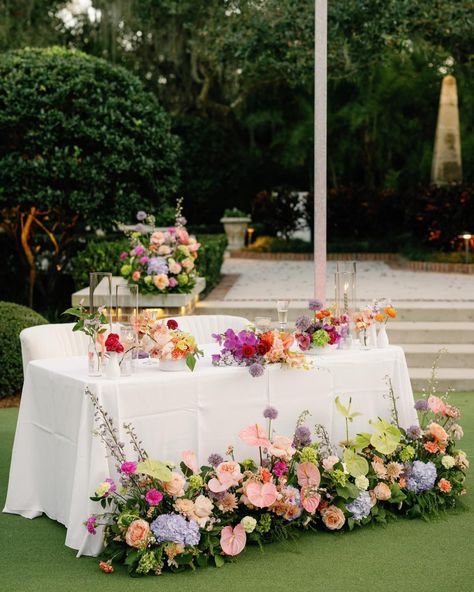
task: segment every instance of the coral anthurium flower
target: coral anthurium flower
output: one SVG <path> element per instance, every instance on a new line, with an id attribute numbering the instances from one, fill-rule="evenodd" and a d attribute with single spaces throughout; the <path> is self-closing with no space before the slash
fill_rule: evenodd
<path id="1" fill-rule="evenodd" d="M 247 444 L 251 446 L 260 447 L 270 447 L 270 442 L 265 431 L 259 424 L 255 424 L 240 431 L 239 436 L 242 441 Z"/>
<path id="2" fill-rule="evenodd" d="M 245 488 L 247 497 L 252 505 L 260 508 L 269 507 L 276 501 L 278 492 L 276 486 L 272 483 L 266 483 L 262 484 L 254 482 L 250 482 Z"/>
<path id="3" fill-rule="evenodd" d="M 235 556 L 242 552 L 246 545 L 247 537 L 244 527 L 240 524 L 234 527 L 228 526 L 224 527 L 221 532 L 220 544 L 223 551 L 226 555 Z"/>
<path id="4" fill-rule="evenodd" d="M 321 478 L 320 473 L 318 469 L 313 463 L 309 462 L 303 462 L 298 465 L 297 470 L 298 485 L 303 486 L 315 487 L 319 486 Z"/>
<path id="5" fill-rule="evenodd" d="M 195 453 L 191 450 L 187 450 L 182 452 L 182 459 L 187 468 L 188 468 L 194 473 L 192 474 L 197 474 L 199 471 L 199 469 Z"/>
<path id="6" fill-rule="evenodd" d="M 310 488 L 302 487 L 301 492 L 301 503 L 304 509 L 311 514 L 315 512 L 319 505 L 321 501 L 321 495 L 316 493 L 310 493 Z"/>

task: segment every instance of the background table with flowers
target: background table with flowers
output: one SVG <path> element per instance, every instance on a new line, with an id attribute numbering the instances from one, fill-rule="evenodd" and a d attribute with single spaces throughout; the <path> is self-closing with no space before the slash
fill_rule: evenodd
<path id="1" fill-rule="evenodd" d="M 223 453 L 233 444 L 237 458 L 252 457 L 254 450 L 246 446 L 237 436 L 242 427 L 252 423 L 266 405 L 271 404 L 279 410 L 278 434 L 291 434 L 301 410 L 307 409 L 311 414 L 311 423 L 325 425 L 333 443 L 344 439 L 344 423 L 334 407 L 336 396 L 345 404 L 352 398 L 352 409 L 362 414 L 354 419 L 351 429 L 354 434 L 368 429 L 368 420 L 379 417 L 390 419 L 391 403 L 387 395 L 389 378 L 395 391 L 400 425 L 406 427 L 417 421 L 404 353 L 399 347 L 361 351 L 338 351 L 330 355 L 315 357 L 315 369 L 296 371 L 269 365 L 262 377 L 253 378 L 245 368 L 211 366 L 211 355 L 217 351 L 215 345 L 206 345 L 204 358 L 197 366 L 195 372 L 166 373 L 145 362 L 134 376 L 113 380 L 87 377 L 85 357 L 30 362 L 27 371 L 13 453 L 8 493 L 5 511 L 32 518 L 43 513 L 67 526 L 66 544 L 84 554 L 95 555 L 101 550 L 102 540 L 88 536 L 83 524 L 95 505 L 89 499 L 98 483 L 114 471 L 114 463 L 108 458 L 100 440 L 94 437 L 94 410 L 85 390 L 88 386 L 113 418 L 117 427 L 131 421 L 152 458 L 176 460 L 186 448 L 194 450 L 202 464 L 212 452 Z M 128 439 L 121 428 L 124 443 Z"/>

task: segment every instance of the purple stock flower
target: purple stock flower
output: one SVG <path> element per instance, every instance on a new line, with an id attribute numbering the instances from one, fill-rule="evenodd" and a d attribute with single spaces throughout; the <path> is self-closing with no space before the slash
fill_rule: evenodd
<path id="1" fill-rule="evenodd" d="M 414 406 L 417 411 L 427 411 L 428 409 L 428 403 L 426 399 L 418 399 L 415 403 L 415 405 Z"/>
<path id="2" fill-rule="evenodd" d="M 421 436 L 422 432 L 418 425 L 411 425 L 407 430 L 406 434 L 409 439 L 413 440 L 417 439 Z"/>
<path id="3" fill-rule="evenodd" d="M 275 476 L 280 477 L 288 472 L 288 464 L 283 461 L 277 461 L 274 465 L 272 471 Z"/>
<path id="4" fill-rule="evenodd" d="M 208 462 L 212 467 L 216 467 L 224 461 L 223 457 L 220 454 L 216 453 L 212 453 L 208 458 Z"/>
<path id="5" fill-rule="evenodd" d="M 300 426 L 296 428 L 294 436 L 294 444 L 298 447 L 303 447 L 311 445 L 311 433 L 308 427 L 304 426 Z"/>
<path id="6" fill-rule="evenodd" d="M 416 460 L 413 465 L 406 467 L 405 474 L 407 478 L 407 489 L 412 492 L 419 493 L 432 489 L 436 481 L 437 473 L 435 465 L 430 461 L 426 463 Z"/>
<path id="7" fill-rule="evenodd" d="M 147 216 L 146 212 L 142 211 L 138 211 L 136 215 L 136 219 L 141 222 L 141 221 L 145 220 Z"/>
<path id="8" fill-rule="evenodd" d="M 273 420 L 277 419 L 278 415 L 278 410 L 272 406 L 268 406 L 264 409 L 263 413 L 263 417 L 267 419 Z"/>
<path id="9" fill-rule="evenodd" d="M 94 535 L 96 534 L 97 518 L 96 516 L 92 515 L 87 519 L 86 526 L 89 533 Z"/>
<path id="10" fill-rule="evenodd" d="M 323 304 L 320 300 L 316 299 L 310 299 L 308 305 L 310 310 L 316 312 L 322 309 L 323 308 Z"/>
<path id="11" fill-rule="evenodd" d="M 255 362 L 249 366 L 249 371 L 252 377 L 259 377 L 263 375 L 264 371 L 262 364 Z"/>
<path id="12" fill-rule="evenodd" d="M 180 515 L 173 513 L 165 514 L 159 516 L 151 523 L 150 527 L 156 538 L 157 545 L 166 542 L 173 542 L 177 544 L 196 546 L 199 544 L 200 538 L 199 525 L 195 521 L 190 522 Z"/>
<path id="13" fill-rule="evenodd" d="M 147 268 L 147 274 L 150 275 L 156 274 L 157 275 L 164 274 L 168 274 L 168 266 L 164 257 L 153 257 L 148 261 Z"/>
<path id="14" fill-rule="evenodd" d="M 355 500 L 345 506 L 352 514 L 353 519 L 357 521 L 361 520 L 367 517 L 370 513 L 372 507 L 372 503 L 370 495 L 368 491 L 362 491 Z"/>
<path id="15" fill-rule="evenodd" d="M 307 330 L 310 326 L 312 323 L 311 319 L 307 316 L 305 315 L 301 315 L 296 319 L 295 324 L 296 327 L 298 331 L 303 332 Z"/>

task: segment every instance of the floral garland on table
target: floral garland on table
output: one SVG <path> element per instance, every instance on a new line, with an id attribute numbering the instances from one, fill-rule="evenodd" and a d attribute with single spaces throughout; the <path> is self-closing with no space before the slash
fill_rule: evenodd
<path id="1" fill-rule="evenodd" d="M 301 351 L 308 351 L 308 349 L 329 346 L 337 346 L 343 337 L 347 334 L 349 318 L 344 314 L 337 318 L 334 314 L 332 310 L 324 308 L 321 301 L 315 299 L 309 301 L 309 310 L 314 313 L 312 318 L 306 315 L 302 315 L 297 318 L 295 323 L 297 331 L 295 337 Z"/>
<path id="2" fill-rule="evenodd" d="M 120 479 L 120 487 L 110 477 L 100 483 L 91 499 L 101 504 L 106 513 L 92 515 L 85 523 L 89 532 L 95 535 L 98 525 L 104 525 L 105 549 L 99 567 L 106 572 L 114 571 L 113 562 L 126 563 L 130 575 L 160 574 L 166 569 L 173 571 L 210 565 L 222 566 L 226 560 L 240 554 L 248 543 L 263 543 L 288 537 L 292 530 L 303 529 L 338 531 L 402 516 L 419 517 L 455 506 L 457 497 L 464 493 L 465 472 L 469 465 L 466 455 L 456 447 L 455 440 L 462 438 L 462 428 L 456 423 L 460 411 L 434 395 L 416 402 L 416 408 L 421 411 L 421 423 L 404 430 L 395 424 L 382 420 L 372 422 L 373 432 L 357 435 L 353 441 L 346 438 L 340 455 L 336 453 L 323 426 L 315 426 L 316 439 L 305 424 L 309 414 L 305 412 L 301 415 L 292 436 L 275 435 L 272 426 L 278 415 L 277 410 L 269 406 L 263 413 L 268 425 L 254 424 L 240 431 L 240 439 L 259 452 L 260 463 L 248 458 L 237 463 L 230 446 L 226 460 L 219 454 L 211 454 L 206 466 L 199 467 L 192 451 L 183 452 L 179 472 L 173 463 L 150 460 L 130 424 L 124 426 L 131 442 L 135 458 L 125 457 L 118 433 L 109 414 L 101 407 L 96 396 L 88 391 L 94 405 L 99 435 L 115 460 Z M 355 414 L 338 399 L 337 406 L 348 425 Z M 390 390 L 394 410 L 396 406 L 395 398 Z"/>
<path id="3" fill-rule="evenodd" d="M 214 334 L 213 337 L 221 348 L 220 353 L 212 355 L 212 363 L 216 366 L 246 366 L 253 377 L 263 376 L 265 366 L 269 364 L 281 363 L 293 368 L 310 368 L 310 364 L 303 355 L 289 351 L 294 342 L 294 336 L 290 333 L 274 330 L 263 332 L 254 327 L 250 327 L 237 333 L 232 329 L 228 329 L 222 334 Z"/>
<path id="4" fill-rule="evenodd" d="M 190 293 L 196 283 L 196 275 L 195 262 L 200 246 L 195 237 L 189 235 L 185 227 L 186 220 L 181 216 L 181 203 L 178 201 L 175 226 L 163 231 L 155 228 L 155 221 L 154 217 L 143 212 L 137 212 L 137 223 L 132 231 L 125 230 L 124 225 L 119 226 L 130 239 L 130 250 L 121 253 L 120 258 L 122 264 L 120 272 L 130 285 L 137 285 L 141 293 Z"/>

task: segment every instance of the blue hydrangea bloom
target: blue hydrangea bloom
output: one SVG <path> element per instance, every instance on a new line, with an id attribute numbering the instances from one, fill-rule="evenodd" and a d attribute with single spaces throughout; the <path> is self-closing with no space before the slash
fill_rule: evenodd
<path id="1" fill-rule="evenodd" d="M 411 467 L 410 466 L 406 472 L 407 478 L 407 489 L 412 492 L 419 493 L 432 489 L 436 480 L 437 474 L 435 465 L 431 462 L 425 463 L 416 459 Z"/>
<path id="2" fill-rule="evenodd" d="M 372 507 L 371 499 L 370 494 L 366 491 L 362 491 L 355 500 L 345 506 L 352 514 L 353 519 L 357 521 L 361 520 L 369 515 Z"/>
<path id="3" fill-rule="evenodd" d="M 195 522 L 186 520 L 184 517 L 178 514 L 171 513 L 158 516 L 151 524 L 150 527 L 156 538 L 158 544 L 165 542 L 173 542 L 177 544 L 198 546 L 200 539 L 199 525 Z"/>
<path id="4" fill-rule="evenodd" d="M 165 276 L 168 272 L 168 266 L 165 257 L 153 257 L 148 261 L 147 268 L 147 274 L 150 275 L 157 274 L 155 275 L 165 274 Z"/>

